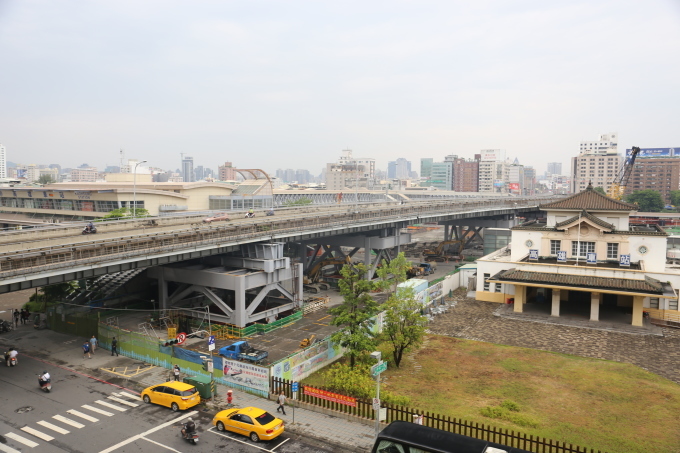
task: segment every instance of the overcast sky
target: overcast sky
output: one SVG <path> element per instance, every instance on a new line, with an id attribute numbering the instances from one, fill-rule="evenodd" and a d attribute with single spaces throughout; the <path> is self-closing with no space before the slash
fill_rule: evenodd
<path id="1" fill-rule="evenodd" d="M 400 156 L 411 160 L 417 172 L 421 156 L 442 160 L 448 153 L 470 158 L 481 149 L 499 148 L 542 173 L 550 161 L 563 162 L 565 173 L 570 156 L 577 154 L 580 140 L 596 140 L 599 134 L 616 131 L 620 134 L 619 150 L 632 147 L 680 147 L 680 1 L 676 0 L 376 1 L 148 1 L 0 0 L 0 140 L 7 148 L 7 160 L 18 163 L 60 164 L 64 167 L 118 165 L 121 147 L 128 158 L 145 159 L 164 170 L 180 168 L 180 152 L 193 156 L 195 164 L 213 168 L 228 160 L 239 168 L 262 168 L 273 173 L 278 168 L 306 168 L 318 175 L 327 162 L 336 161 L 342 149 L 352 149 L 357 157 L 375 157 L 379 169 Z"/>

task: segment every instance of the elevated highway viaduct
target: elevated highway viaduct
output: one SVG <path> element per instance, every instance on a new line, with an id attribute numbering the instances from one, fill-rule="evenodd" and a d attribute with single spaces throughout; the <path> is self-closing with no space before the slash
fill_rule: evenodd
<path id="1" fill-rule="evenodd" d="M 38 287 L 132 269 L 158 266 L 238 251 L 245 244 L 268 242 L 304 242 L 345 235 L 382 237 L 393 236 L 401 229 L 413 224 L 436 222 L 447 226 L 447 235 L 451 236 L 454 226 L 494 226 L 499 221 L 510 227 L 517 216 L 529 217 L 538 212 L 537 206 L 553 200 L 546 198 L 515 198 L 511 199 L 461 202 L 448 200 L 415 202 L 402 205 L 393 203 L 365 204 L 353 207 L 343 206 L 320 206 L 278 210 L 275 216 L 267 217 L 261 214 L 254 218 L 241 218 L 242 214 L 235 213 L 231 220 L 207 224 L 202 222 L 205 216 L 160 217 L 100 223 L 97 235 L 81 235 L 82 225 L 57 225 L 0 233 L 0 293 Z"/>

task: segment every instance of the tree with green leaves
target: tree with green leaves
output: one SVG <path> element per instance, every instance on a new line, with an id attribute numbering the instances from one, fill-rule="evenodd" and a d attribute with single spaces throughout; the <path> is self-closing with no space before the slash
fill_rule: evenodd
<path id="1" fill-rule="evenodd" d="M 665 204 L 660 193 L 658 191 L 650 189 L 635 191 L 626 197 L 626 201 L 630 203 L 637 203 L 641 212 L 659 212 L 664 208 Z"/>
<path id="2" fill-rule="evenodd" d="M 603 195 L 607 195 L 603 187 L 595 187 L 594 190 L 596 192 L 598 192 L 602 194 Z"/>
<path id="3" fill-rule="evenodd" d="M 43 185 L 50 184 L 56 182 L 52 177 L 51 175 L 47 174 L 42 174 L 44 175 L 40 175 L 37 181 L 39 184 Z"/>
<path id="4" fill-rule="evenodd" d="M 104 220 L 112 220 L 132 217 L 132 212 L 130 208 L 125 207 L 125 208 L 114 209 L 100 219 Z M 150 215 L 147 209 L 141 208 L 136 208 L 136 217 L 146 217 Z"/>
<path id="5" fill-rule="evenodd" d="M 414 289 L 409 287 L 399 287 L 396 292 L 391 295 L 382 307 L 385 311 L 383 334 L 391 344 L 393 349 L 392 354 L 395 365 L 399 367 L 404 354 L 413 348 L 417 347 L 422 343 L 427 324 L 427 318 L 421 314 L 422 304 L 416 297 Z"/>
<path id="6" fill-rule="evenodd" d="M 29 297 L 29 302 L 36 302 L 34 303 L 43 302 L 43 307 L 42 311 L 46 311 L 46 308 L 49 303 L 61 302 L 69 295 L 78 290 L 78 281 L 69 281 L 65 282 L 41 287 L 39 291 Z"/>
<path id="7" fill-rule="evenodd" d="M 283 206 L 288 207 L 302 206 L 311 205 L 313 202 L 312 198 L 304 197 L 294 201 L 288 201 L 283 203 Z"/>
<path id="8" fill-rule="evenodd" d="M 677 208 L 680 208 L 680 190 L 674 190 L 670 191 L 670 203 Z"/>
<path id="9" fill-rule="evenodd" d="M 363 278 L 367 271 L 364 264 L 357 264 L 353 266 L 345 265 L 340 272 L 342 277 L 339 281 L 340 292 L 343 297 L 343 303 L 329 310 L 332 316 L 331 324 L 341 328 L 331 335 L 331 340 L 346 349 L 346 353 L 350 359 L 350 366 L 354 368 L 357 358 L 373 350 L 377 344 L 372 329 L 374 323 L 371 319 L 378 314 L 378 306 L 370 294 L 375 287 L 374 283 Z"/>
<path id="10" fill-rule="evenodd" d="M 406 259 L 403 252 L 389 263 L 383 260 L 382 265 L 377 272 L 380 280 L 378 284 L 381 289 L 391 293 L 386 302 L 381 307 L 385 312 L 383 335 L 392 346 L 392 353 L 395 365 L 399 367 L 405 352 L 421 344 L 425 331 L 427 320 L 421 313 L 422 305 L 416 298 L 413 288 L 398 287 L 407 280 L 407 272 L 412 267 L 412 263 Z"/>
<path id="11" fill-rule="evenodd" d="M 381 262 L 381 266 L 376 270 L 379 280 L 377 283 L 379 289 L 392 293 L 396 292 L 398 285 L 407 280 L 407 273 L 412 267 L 412 263 L 406 259 L 404 254 L 402 251 L 399 255 L 388 263 L 385 259 Z"/>

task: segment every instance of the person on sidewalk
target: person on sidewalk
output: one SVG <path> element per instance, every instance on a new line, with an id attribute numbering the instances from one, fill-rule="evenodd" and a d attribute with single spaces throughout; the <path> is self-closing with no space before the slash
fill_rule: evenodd
<path id="1" fill-rule="evenodd" d="M 15 309 L 13 314 L 14 316 L 15 329 L 16 328 L 17 328 L 19 324 L 20 314 L 19 310 L 17 309 Z"/>
<path id="2" fill-rule="evenodd" d="M 180 368 L 176 363 L 173 368 L 173 373 L 175 382 L 180 380 Z"/>
<path id="3" fill-rule="evenodd" d="M 83 352 L 83 359 L 87 355 L 88 358 L 91 358 L 90 351 L 90 344 L 87 340 L 82 346 Z"/>
<path id="4" fill-rule="evenodd" d="M 89 341 L 91 346 L 90 348 L 93 355 L 95 354 L 95 351 L 98 344 L 98 342 L 95 336 L 93 335 L 91 339 Z"/>
<path id="5" fill-rule="evenodd" d="M 119 356 L 117 349 L 117 344 L 118 342 L 115 336 L 112 338 L 111 345 L 111 355 L 112 357 L 115 353 L 116 356 Z"/>
<path id="6" fill-rule="evenodd" d="M 281 411 L 283 415 L 286 415 L 285 410 L 285 406 L 286 397 L 283 390 L 281 390 L 279 395 L 277 398 L 278 405 L 277 410 L 277 412 Z"/>

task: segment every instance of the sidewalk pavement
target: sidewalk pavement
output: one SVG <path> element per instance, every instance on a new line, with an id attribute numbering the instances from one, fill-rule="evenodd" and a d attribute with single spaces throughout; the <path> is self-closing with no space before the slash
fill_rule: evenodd
<path id="1" fill-rule="evenodd" d="M 128 367 L 128 373 L 145 364 L 137 360 L 123 356 L 113 357 L 109 350 L 98 348 L 91 358 L 83 358 L 82 345 L 88 338 L 62 334 L 46 329 L 36 331 L 30 323 L 19 327 L 11 332 L 0 335 L 0 346 L 4 352 L 10 346 L 15 346 L 19 352 L 19 359 L 23 354 L 121 386 L 139 392 L 149 386 L 172 380 L 171 370 L 155 367 L 135 375 L 125 377 L 102 369 L 109 368 Z M 299 435 L 302 439 L 309 438 L 322 442 L 326 448 L 336 451 L 367 452 L 372 447 L 375 435 L 374 426 L 351 421 L 302 408 L 290 407 L 291 400 L 287 400 L 286 415 L 275 412 L 277 402 L 237 390 L 233 390 L 233 404 L 237 407 L 255 406 L 266 410 L 285 421 L 286 431 Z M 218 383 L 216 401 L 207 404 L 211 419 L 214 413 L 227 408 L 226 396 L 228 387 Z"/>

